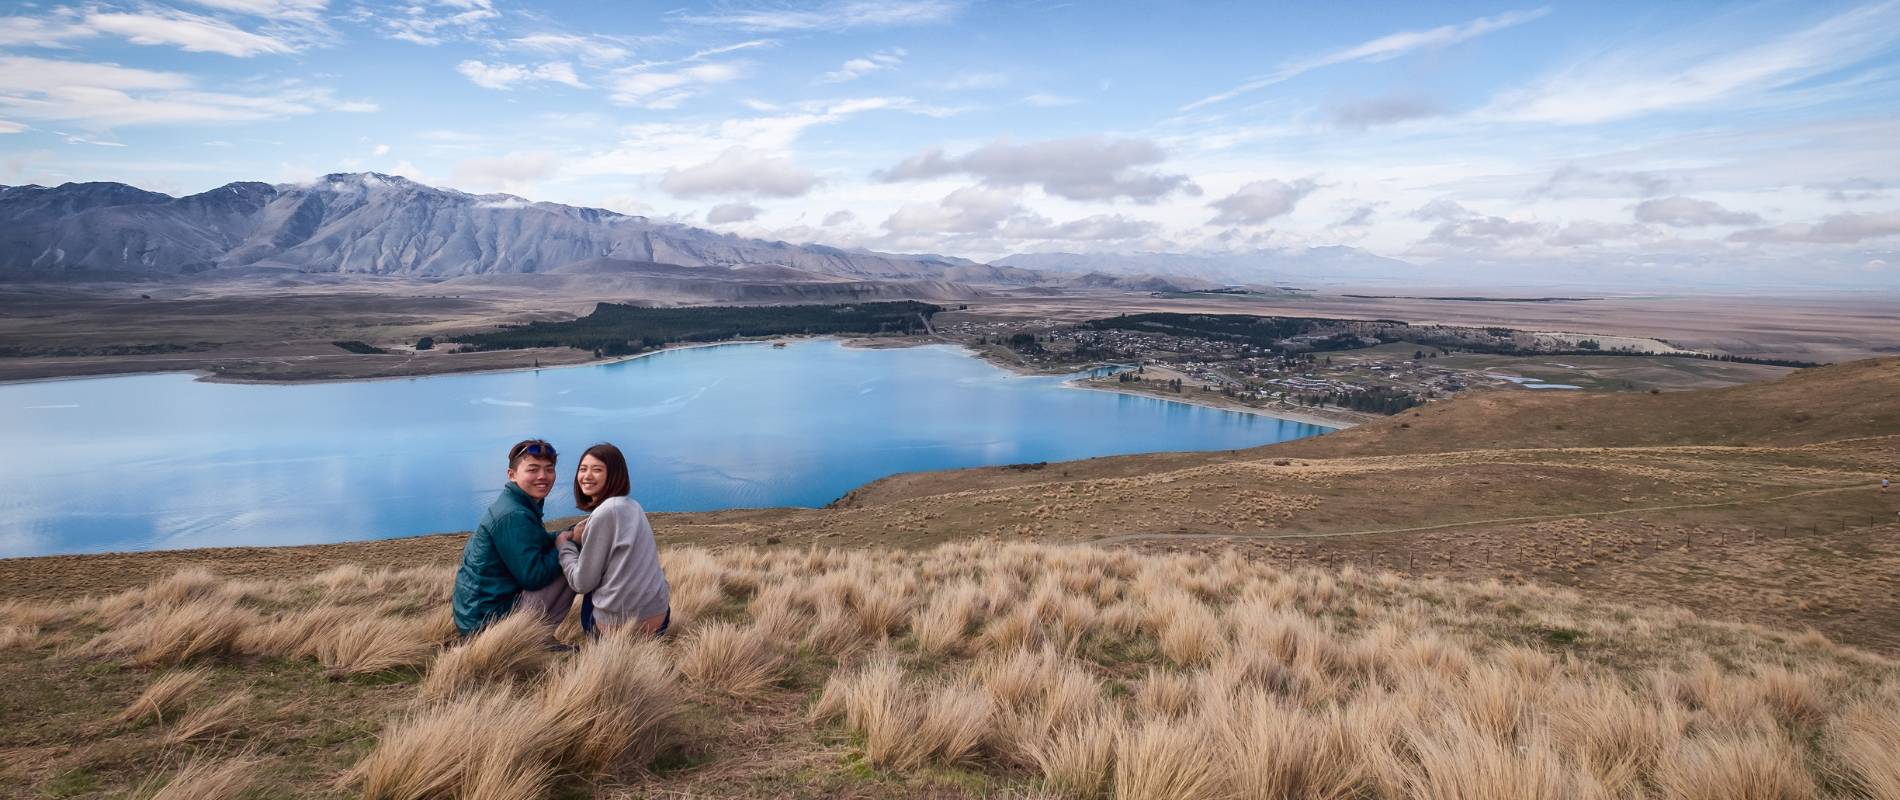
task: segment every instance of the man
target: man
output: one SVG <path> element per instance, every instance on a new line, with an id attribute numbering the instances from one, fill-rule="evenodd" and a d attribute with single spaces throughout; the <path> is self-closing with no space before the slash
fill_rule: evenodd
<path id="1" fill-rule="evenodd" d="M 525 613 L 541 613 L 550 624 L 558 624 L 566 614 L 575 595 L 568 587 L 559 563 L 554 537 L 545 530 L 542 517 L 544 502 L 554 483 L 557 452 L 544 440 L 534 439 L 518 442 L 508 451 L 508 482 L 466 544 L 454 586 L 453 611 L 456 627 L 466 637 L 521 605 Z"/>

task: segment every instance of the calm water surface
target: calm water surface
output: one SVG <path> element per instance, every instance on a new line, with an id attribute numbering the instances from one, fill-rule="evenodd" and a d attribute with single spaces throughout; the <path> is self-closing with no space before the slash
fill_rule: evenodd
<path id="1" fill-rule="evenodd" d="M 562 452 L 560 482 L 549 502 L 549 517 L 573 513 L 570 469 L 583 448 L 598 441 L 614 441 L 629 455 L 635 498 L 652 511 L 687 511 L 770 506 L 819 506 L 873 479 L 903 472 L 1156 451 L 1242 448 L 1327 432 L 1324 427 L 1120 394 L 1063 388 L 1059 378 L 1014 376 L 947 345 L 871 351 L 815 339 L 787 346 L 735 345 L 670 351 L 612 365 L 402 380 L 278 386 L 205 383 L 177 374 L 0 385 L 0 486 L 0 556 L 218 546 L 320 543 L 470 529 L 505 480 L 505 449 L 520 438 L 545 437 Z"/>

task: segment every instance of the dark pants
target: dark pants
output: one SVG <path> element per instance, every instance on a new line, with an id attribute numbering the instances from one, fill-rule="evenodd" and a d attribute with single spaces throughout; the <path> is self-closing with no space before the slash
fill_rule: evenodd
<path id="1" fill-rule="evenodd" d="M 591 593 L 583 595 L 583 601 L 580 620 L 583 631 L 590 636 L 598 636 Z M 670 606 L 666 612 L 661 625 L 655 633 L 655 637 L 666 634 L 670 626 Z"/>

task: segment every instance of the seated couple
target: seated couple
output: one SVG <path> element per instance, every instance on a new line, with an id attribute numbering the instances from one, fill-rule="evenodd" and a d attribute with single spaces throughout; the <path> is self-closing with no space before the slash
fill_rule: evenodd
<path id="1" fill-rule="evenodd" d="M 541 615 L 552 626 L 567 616 L 577 593 L 583 595 L 582 626 L 591 635 L 624 630 L 663 635 L 670 624 L 669 587 L 660 566 L 653 533 L 641 505 L 627 497 L 631 484 L 623 454 L 611 444 L 598 444 L 586 450 L 576 468 L 573 488 L 576 506 L 590 514 L 584 521 L 556 535 L 546 531 L 542 517 L 544 502 L 554 484 L 557 452 L 543 440 L 526 440 L 508 451 L 508 482 L 466 544 L 454 586 L 453 611 L 456 627 L 466 637 L 514 610 Z"/>

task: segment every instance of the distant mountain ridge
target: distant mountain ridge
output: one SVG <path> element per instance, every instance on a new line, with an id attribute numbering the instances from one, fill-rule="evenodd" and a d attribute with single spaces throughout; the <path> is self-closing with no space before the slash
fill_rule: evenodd
<path id="1" fill-rule="evenodd" d="M 1412 265 L 1344 247 L 1224 256 L 1163 254 L 1089 255 L 1059 253 L 1016 255 L 987 264 L 956 256 L 888 253 L 748 238 L 601 209 L 532 201 L 506 194 L 472 194 L 373 172 L 331 174 L 307 183 L 236 182 L 182 198 L 114 182 L 0 186 L 0 278 L 56 279 L 100 273 L 156 275 L 236 275 L 282 270 L 514 283 L 585 283 L 576 265 L 614 264 L 603 276 L 630 292 L 649 292 L 686 301 L 777 296 L 777 286 L 798 285 L 825 296 L 908 296 L 943 299 L 972 296 L 972 286 L 1098 291 L 1193 291 L 1234 283 L 1260 284 L 1316 270 L 1388 274 Z M 813 282 L 853 283 L 815 290 Z M 653 265 L 684 268 L 655 273 Z"/>
<path id="2" fill-rule="evenodd" d="M 567 265 L 601 259 L 723 269 L 764 265 L 857 280 L 937 281 L 1030 285 L 1044 281 L 1037 272 L 939 256 L 909 256 L 750 239 L 598 209 L 531 201 L 505 194 L 475 195 L 376 173 L 337 173 L 306 184 L 234 183 L 195 195 L 175 197 L 114 182 L 0 187 L 0 271 L 48 273 L 75 270 L 185 274 L 249 267 L 279 267 L 303 271 L 437 277 L 550 272 Z"/>

